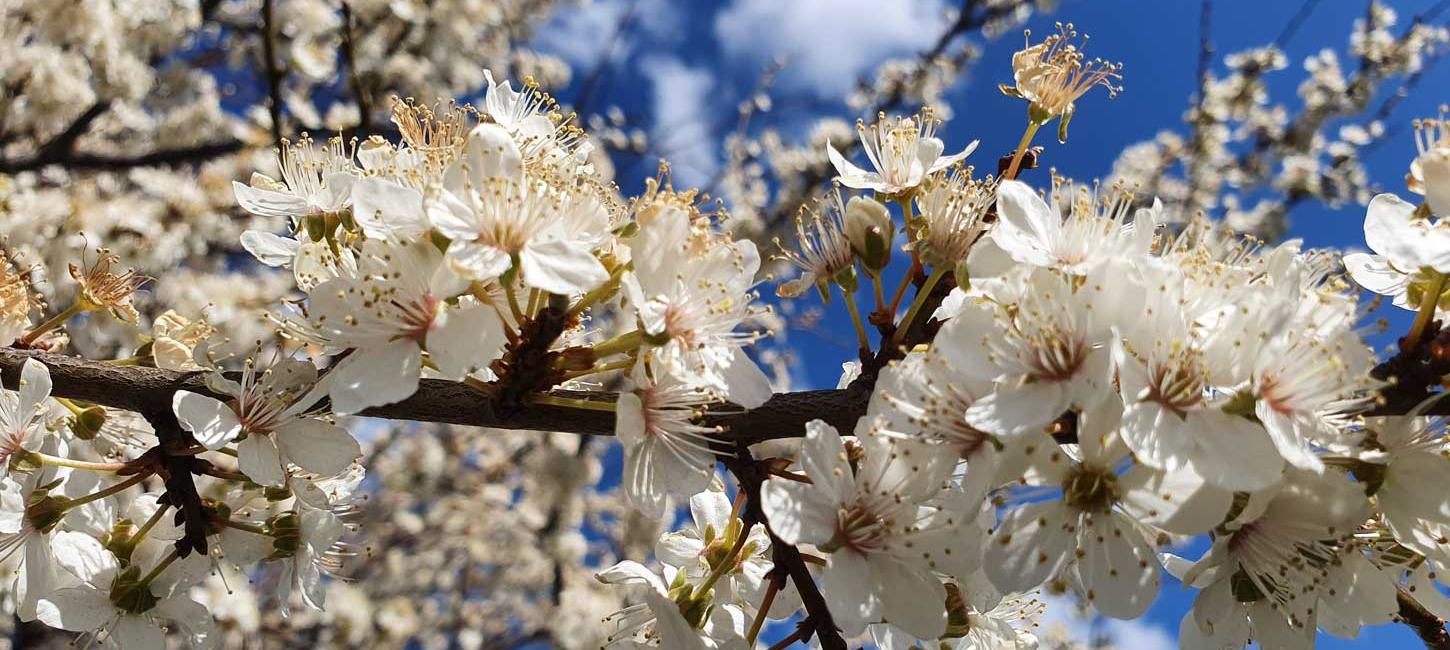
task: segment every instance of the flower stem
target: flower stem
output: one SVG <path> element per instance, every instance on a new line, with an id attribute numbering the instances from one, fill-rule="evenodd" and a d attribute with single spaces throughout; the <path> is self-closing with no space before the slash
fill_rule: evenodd
<path id="1" fill-rule="evenodd" d="M 141 584 L 148 585 L 153 581 L 167 568 L 179 558 L 179 552 L 173 548 L 171 552 L 161 561 L 141 580 Z"/>
<path id="2" fill-rule="evenodd" d="M 107 463 L 83 461 L 41 453 L 36 454 L 42 464 L 60 467 L 100 472 L 117 472 L 126 467 L 126 463 Z"/>
<path id="3" fill-rule="evenodd" d="M 623 334 L 593 346 L 593 352 L 596 359 L 616 354 L 627 353 L 637 350 L 643 342 L 643 331 L 637 329 L 631 332 Z"/>
<path id="4" fill-rule="evenodd" d="M 892 338 L 893 344 L 900 344 L 936 285 L 946 272 L 945 267 L 935 267 L 925 282 L 918 290 L 911 306 L 898 326 Z"/>
<path id="5" fill-rule="evenodd" d="M 525 319 L 523 310 L 521 308 L 512 281 L 502 282 L 509 307 L 516 322 L 522 323 Z"/>
<path id="6" fill-rule="evenodd" d="M 1042 125 L 1035 121 L 1030 119 L 1007 170 L 1001 178 L 1010 180 L 1016 178 L 1023 158 L 1036 133 Z"/>
<path id="7" fill-rule="evenodd" d="M 82 505 L 108 497 L 121 492 L 139 483 L 150 476 L 150 472 L 141 472 L 121 482 L 91 494 L 66 501 L 64 505 L 66 511 Z"/>
<path id="8" fill-rule="evenodd" d="M 221 522 L 226 527 L 265 536 L 272 536 L 272 534 L 263 527 L 259 525 L 240 522 L 228 519 Z"/>
<path id="9" fill-rule="evenodd" d="M 72 415 L 79 416 L 84 413 L 85 409 L 69 399 L 61 397 L 52 396 L 52 398 L 70 411 Z"/>
<path id="10" fill-rule="evenodd" d="M 594 304 L 612 295 L 618 290 L 621 276 L 626 269 L 626 265 L 620 265 L 614 270 L 609 279 L 599 286 L 586 294 L 573 306 L 567 311 L 567 316 L 572 317 L 577 316 Z"/>
<path id="11" fill-rule="evenodd" d="M 845 305 L 851 316 L 852 322 L 858 338 L 859 346 L 862 351 L 869 352 L 871 349 L 867 334 L 858 308 L 855 302 L 855 297 L 853 293 L 848 293 L 842 290 Z"/>
<path id="12" fill-rule="evenodd" d="M 1439 300 L 1446 284 L 1447 275 L 1436 272 L 1435 278 L 1421 303 L 1419 310 L 1410 330 L 1406 337 L 1402 350 L 1412 350 L 1416 347 L 1432 319 L 1438 307 Z"/>
<path id="13" fill-rule="evenodd" d="M 876 306 L 876 310 L 880 311 L 884 309 L 885 305 L 882 282 L 881 283 L 880 272 L 871 275 L 873 290 Z"/>
<path id="14" fill-rule="evenodd" d="M 131 538 L 133 544 L 138 542 L 142 539 L 158 524 L 161 519 L 170 508 L 169 504 L 159 504 L 156 511 Z"/>
<path id="15" fill-rule="evenodd" d="M 65 310 L 53 316 L 34 328 L 20 339 L 21 344 L 29 345 L 46 333 L 62 325 L 71 318 L 89 310 L 82 302 L 78 301 Z"/>
<path id="16" fill-rule="evenodd" d="M 753 647 L 778 591 L 780 583 L 772 578 L 769 584 L 768 588 L 760 604 L 747 636 L 747 643 Z"/>
<path id="17" fill-rule="evenodd" d="M 784 650 L 795 643 L 802 641 L 807 633 L 808 627 L 802 627 L 797 629 L 788 636 L 770 647 L 769 650 Z"/>
<path id="18" fill-rule="evenodd" d="M 622 359 L 597 365 L 587 369 L 571 373 L 567 373 L 564 377 L 565 380 L 576 379 L 584 376 L 617 370 L 627 369 L 633 366 L 636 362 L 637 358 L 632 356 Z"/>
<path id="19" fill-rule="evenodd" d="M 901 301 L 907 289 L 910 285 L 914 274 L 912 270 L 908 269 L 904 275 L 901 282 L 896 289 L 889 307 L 887 316 L 894 318 Z"/>
<path id="20" fill-rule="evenodd" d="M 721 560 L 719 564 L 713 567 L 711 572 L 693 593 L 693 599 L 700 599 L 707 595 L 719 579 L 736 567 L 738 558 L 745 545 L 750 532 L 742 526 L 737 534 L 737 538 L 727 556 Z M 730 528 L 734 528 L 733 522 Z"/>
<path id="21" fill-rule="evenodd" d="M 530 397 L 528 401 L 533 404 L 555 406 L 578 409 L 611 412 L 616 410 L 615 402 L 568 398 L 544 394 L 537 394 Z"/>

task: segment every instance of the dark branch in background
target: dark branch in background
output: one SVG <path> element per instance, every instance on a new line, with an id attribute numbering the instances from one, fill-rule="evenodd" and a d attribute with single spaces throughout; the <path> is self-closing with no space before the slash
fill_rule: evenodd
<path id="1" fill-rule="evenodd" d="M 0 173 L 12 174 L 37 170 L 53 165 L 60 166 L 70 170 L 105 171 L 122 171 L 139 167 L 162 166 L 174 166 L 200 163 L 242 150 L 247 145 L 239 140 L 228 140 L 220 142 L 173 149 L 166 149 L 130 155 L 103 155 L 67 152 L 50 157 L 40 155 L 13 161 L 0 161 Z"/>
<path id="2" fill-rule="evenodd" d="M 1276 48 L 1282 49 L 1292 40 L 1316 6 L 1319 0 L 1305 0 L 1298 10 L 1285 25 L 1273 43 Z"/>
<path id="3" fill-rule="evenodd" d="M 631 0 L 615 28 L 598 60 L 583 83 L 574 101 L 574 110 L 580 114 L 587 114 L 596 89 L 605 79 L 618 46 L 633 25 L 638 4 L 637 0 Z"/>
<path id="4" fill-rule="evenodd" d="M 39 148 L 34 157 L 39 158 L 55 158 L 71 153 L 77 140 L 83 135 L 93 122 L 108 110 L 110 105 L 110 101 L 102 100 L 95 103 L 84 112 L 68 127 L 60 134 Z"/>
<path id="5" fill-rule="evenodd" d="M 361 75 L 357 62 L 354 38 L 355 23 L 350 1 L 343 1 L 341 10 L 343 23 L 342 40 L 342 55 L 344 64 L 348 71 L 350 89 L 359 112 L 359 123 L 355 130 L 356 137 L 365 138 L 369 135 L 372 108 L 371 95 L 363 85 Z"/>
<path id="6" fill-rule="evenodd" d="M 278 65 L 276 50 L 276 27 L 274 17 L 274 0 L 263 0 L 262 15 L 262 39 L 264 64 L 263 68 L 268 88 L 268 108 L 271 121 L 272 138 L 274 145 L 280 145 L 283 136 L 282 119 L 282 100 L 281 93 L 282 73 Z"/>
<path id="7" fill-rule="evenodd" d="M 1212 57 L 1214 50 L 1211 40 L 1212 14 L 1212 0 L 1203 0 L 1200 11 L 1199 28 L 1199 45 L 1197 57 L 1197 75 L 1196 79 L 1198 90 L 1191 121 L 1192 125 L 1189 148 L 1192 152 L 1202 150 L 1206 134 L 1205 128 L 1211 121 L 1205 109 L 1209 89 L 1212 78 Z M 1195 199 L 1198 193 L 1203 171 L 1199 157 L 1194 157 L 1185 165 L 1188 188 L 1186 195 L 1187 207 L 1194 207 Z"/>

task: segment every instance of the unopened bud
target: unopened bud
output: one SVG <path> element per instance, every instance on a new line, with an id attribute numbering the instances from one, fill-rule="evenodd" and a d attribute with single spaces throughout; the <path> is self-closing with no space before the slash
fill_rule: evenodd
<path id="1" fill-rule="evenodd" d="M 85 409 L 71 419 L 70 424 L 72 432 L 77 438 L 89 441 L 94 439 L 100 432 L 107 419 L 104 409 L 98 406 L 93 406 Z"/>
<path id="2" fill-rule="evenodd" d="M 1438 146 L 1417 157 L 1414 162 L 1423 183 L 1422 188 L 1426 203 L 1435 215 L 1450 216 L 1450 147 Z"/>
<path id="3" fill-rule="evenodd" d="M 847 237 L 853 250 L 869 273 L 874 275 L 886 267 L 890 260 L 892 241 L 894 237 L 894 224 L 886 207 L 879 202 L 861 197 L 853 197 L 848 202 L 845 213 L 845 228 Z"/>

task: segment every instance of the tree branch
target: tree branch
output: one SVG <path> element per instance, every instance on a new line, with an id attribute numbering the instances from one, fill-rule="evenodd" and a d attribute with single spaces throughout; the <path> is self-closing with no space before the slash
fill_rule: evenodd
<path id="1" fill-rule="evenodd" d="M 280 146 L 283 134 L 281 85 L 283 75 L 277 63 L 276 44 L 276 24 L 275 26 L 273 0 L 263 0 L 262 15 L 262 39 L 264 63 L 263 69 L 265 73 L 268 90 L 268 106 L 274 145 Z"/>
<path id="2" fill-rule="evenodd" d="M 1432 613 L 1412 597 L 1404 587 L 1397 587 L 1398 615 L 1402 622 L 1414 629 L 1427 648 L 1434 650 L 1450 650 L 1450 633 L 1445 629 L 1446 622 Z"/>
<path id="3" fill-rule="evenodd" d="M 42 351 L 5 348 L 0 349 L 0 373 L 6 387 L 15 388 L 23 362 L 31 357 L 46 365 L 52 377 L 52 395 L 142 413 L 170 410 L 172 395 L 181 389 L 225 400 L 231 396 L 216 394 L 206 386 L 202 373 L 173 371 L 137 366 L 120 366 Z M 365 411 L 359 415 L 390 419 L 487 427 L 515 430 L 554 431 L 586 435 L 612 435 L 615 422 L 612 413 L 547 405 L 530 405 L 504 415 L 489 398 L 467 384 L 439 379 L 423 379 L 416 394 L 402 401 Z M 806 422 L 820 417 L 843 431 L 853 429 L 856 419 L 864 414 L 870 391 L 854 390 L 818 390 L 777 394 L 763 406 L 748 411 L 725 403 L 710 410 L 706 417 L 708 424 L 726 426 L 735 432 L 735 439 L 750 442 L 803 436 Z M 610 403 L 616 401 L 616 392 L 554 390 L 550 395 Z"/>
<path id="4" fill-rule="evenodd" d="M 59 165 L 70 170 L 121 171 L 139 167 L 182 165 L 206 161 L 242 150 L 247 145 L 239 140 L 229 140 L 183 148 L 159 150 L 133 155 L 99 155 L 69 152 L 39 153 L 28 158 L 10 161 L 0 160 L 0 173 L 10 174 L 38 170 L 51 165 Z"/>

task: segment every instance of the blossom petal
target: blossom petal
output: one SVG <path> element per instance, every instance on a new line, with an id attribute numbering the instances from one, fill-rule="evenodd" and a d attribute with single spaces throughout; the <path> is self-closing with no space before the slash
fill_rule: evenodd
<path id="1" fill-rule="evenodd" d="M 520 256 L 522 277 L 527 285 L 555 294 L 572 295 L 587 292 L 597 287 L 609 278 L 609 274 L 600 261 L 583 245 L 575 242 L 556 240 L 530 243 Z"/>
<path id="2" fill-rule="evenodd" d="M 470 373 L 488 367 L 491 362 L 501 356 L 506 340 L 506 336 L 501 319 L 492 307 L 477 304 L 445 310 L 441 323 L 435 321 L 435 325 L 428 335 L 426 343 L 430 358 L 441 375 L 451 379 L 460 380 Z"/>
<path id="3" fill-rule="evenodd" d="M 1093 516 L 1092 522 L 1084 534 L 1078 536 L 1080 555 L 1077 566 L 1079 576 L 1086 590 L 1087 599 L 1097 611 L 1108 617 L 1123 619 L 1131 619 L 1142 615 L 1157 595 L 1160 581 L 1158 561 L 1152 550 L 1127 517 L 1111 513 L 1100 513 Z"/>
<path id="4" fill-rule="evenodd" d="M 165 650 L 166 646 L 164 634 L 156 624 L 141 615 L 123 614 L 110 629 L 110 637 L 118 646 L 127 650 Z"/>
<path id="5" fill-rule="evenodd" d="M 1198 436 L 1192 464 L 1196 472 L 1208 482 L 1224 489 L 1254 492 L 1265 488 L 1278 481 L 1283 472 L 1284 462 L 1262 427 L 1242 417 L 1227 414 L 1217 410 L 1206 410 L 1199 415 L 1201 431 Z"/>
<path id="6" fill-rule="evenodd" d="M 844 158 L 832 144 L 827 142 L 827 151 L 829 159 L 836 171 L 842 185 L 856 189 L 866 189 L 880 191 L 886 189 L 886 184 L 880 174 L 863 170 Z"/>
<path id="7" fill-rule="evenodd" d="M 861 555 L 851 550 L 842 550 L 829 555 L 827 567 L 820 573 L 821 589 L 834 620 L 846 635 L 855 636 L 863 633 L 868 624 L 875 622 L 879 618 L 882 605 L 881 599 L 873 588 L 872 572 L 867 560 Z"/>
<path id="8" fill-rule="evenodd" d="M 740 347 L 733 350 L 732 362 L 723 369 L 723 376 L 726 386 L 726 397 L 732 402 L 748 409 L 759 407 L 769 400 L 773 394 L 769 379 L 754 361 Z"/>
<path id="9" fill-rule="evenodd" d="M 178 391 L 173 395 L 172 406 L 173 411 L 181 427 L 192 433 L 198 442 L 208 449 L 214 451 L 227 446 L 242 432 L 242 426 L 231 406 L 211 397 L 187 391 Z"/>
<path id="10" fill-rule="evenodd" d="M 507 130 L 500 125 L 485 122 L 478 125 L 469 133 L 465 146 L 464 157 L 469 166 L 468 171 L 476 178 L 486 178 L 493 177 L 511 179 L 520 179 L 523 174 L 523 156 L 517 144 Z"/>
<path id="11" fill-rule="evenodd" d="M 295 239 L 281 236 L 270 232 L 257 230 L 249 230 L 242 233 L 240 240 L 243 248 L 252 254 L 262 264 L 273 267 L 279 267 L 291 265 L 295 259 L 301 244 Z"/>
<path id="12" fill-rule="evenodd" d="M 118 570 L 118 563 L 114 555 L 92 536 L 74 531 L 58 531 L 50 541 L 56 564 L 80 581 L 95 585 L 110 585 Z"/>
<path id="13" fill-rule="evenodd" d="M 974 402 L 965 413 L 967 423 L 980 430 L 999 435 L 1021 434 L 1044 427 L 1062 415 L 1070 404 L 1068 390 L 1064 382 L 1050 381 L 1037 381 L 1014 387 L 999 385 L 996 391 Z"/>
<path id="14" fill-rule="evenodd" d="M 281 219 L 305 214 L 310 210 L 306 200 L 293 194 L 249 186 L 233 180 L 234 194 L 238 204 L 241 208 L 254 215 Z"/>
<path id="15" fill-rule="evenodd" d="M 1022 263 L 1049 267 L 1054 261 L 1048 253 L 1046 246 L 1062 228 L 1061 217 L 1035 191 L 1021 181 L 1009 180 L 1001 183 L 997 190 L 997 206 L 1000 219 L 990 235 L 998 246 L 1016 260 Z"/>
<path id="16" fill-rule="evenodd" d="M 1174 533 L 1185 534 L 1198 534 L 1206 532 L 1223 522 L 1232 504 L 1233 496 L 1231 491 L 1209 485 L 1189 465 L 1170 472 L 1158 471 L 1142 465 L 1135 465 L 1119 478 L 1119 487 L 1122 492 L 1119 506 L 1139 521 Z"/>
<path id="17" fill-rule="evenodd" d="M 269 486 L 281 486 L 285 480 L 279 448 L 269 435 L 252 434 L 238 444 L 238 462 L 240 471 L 258 484 Z"/>
<path id="18" fill-rule="evenodd" d="M 73 632 L 86 632 L 98 629 L 107 623 L 121 612 L 110 602 L 108 595 L 95 588 L 87 586 L 79 586 L 58 589 L 41 599 L 36 608 L 37 618 L 48 626 Z"/>
<path id="19" fill-rule="evenodd" d="M 876 556 L 869 559 L 872 570 L 871 578 L 879 587 L 883 616 L 892 624 L 922 639 L 936 639 L 946 631 L 947 619 L 945 604 L 947 594 L 944 585 L 930 572 L 888 556 Z"/>
<path id="20" fill-rule="evenodd" d="M 421 368 L 421 355 L 417 344 L 409 339 L 399 339 L 381 347 L 357 351 L 341 362 L 332 373 L 336 378 L 329 392 L 334 412 L 341 415 L 354 414 L 371 407 L 389 404 L 405 399 L 416 392 Z"/>
<path id="21" fill-rule="evenodd" d="M 1068 529 L 1069 524 L 1075 524 L 1076 514 L 1059 502 L 1053 501 L 1026 505 L 1013 510 L 1004 517 L 988 543 L 984 558 L 984 566 L 987 576 L 998 589 L 1006 593 L 1025 592 L 1035 588 L 1059 570 L 1066 562 L 1075 537 Z"/>
<path id="22" fill-rule="evenodd" d="M 784 542 L 790 544 L 806 543 L 824 544 L 830 541 L 835 534 L 838 504 L 822 490 L 812 485 L 784 479 L 773 479 L 762 485 L 761 494 L 762 506 L 771 530 Z"/>
<path id="23" fill-rule="evenodd" d="M 353 189 L 353 217 L 369 238 L 408 241 L 420 237 L 428 231 L 431 227 L 423 208 L 423 195 L 417 190 L 379 177 L 368 177 L 357 181 Z"/>
<path id="24" fill-rule="evenodd" d="M 345 429 L 327 421 L 310 418 L 297 418 L 275 432 L 277 445 L 284 456 L 294 464 L 322 476 L 332 476 L 342 472 L 362 454 L 358 441 Z"/>

